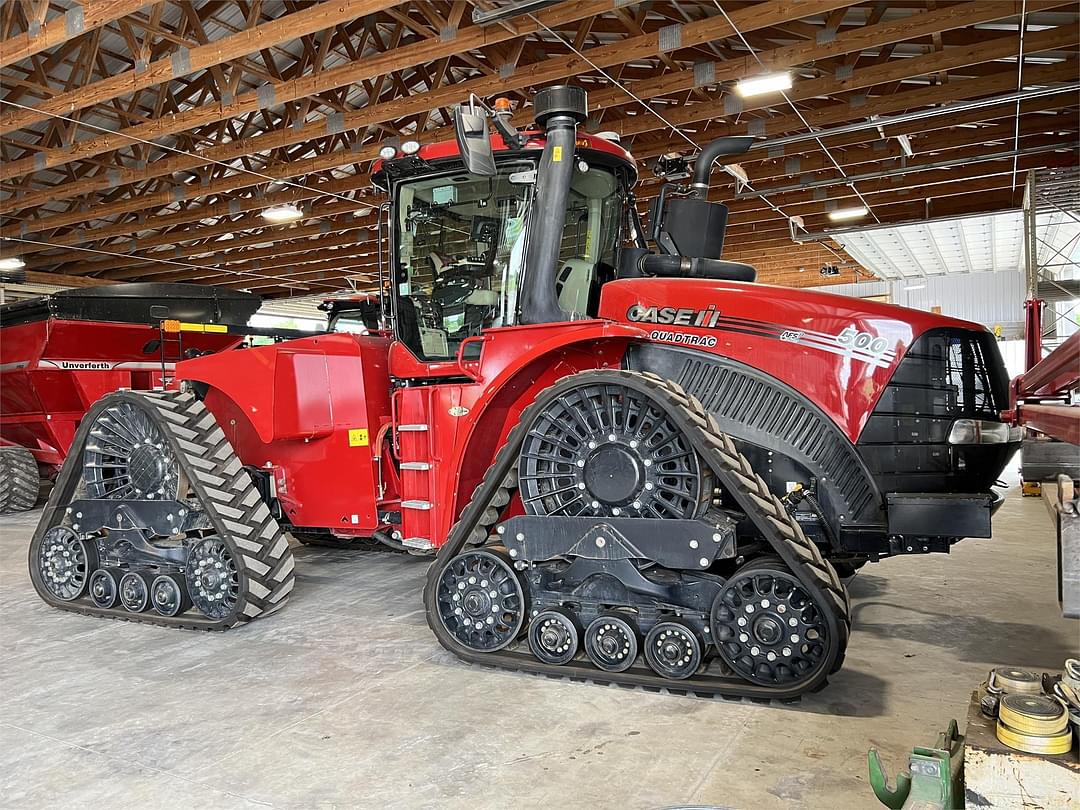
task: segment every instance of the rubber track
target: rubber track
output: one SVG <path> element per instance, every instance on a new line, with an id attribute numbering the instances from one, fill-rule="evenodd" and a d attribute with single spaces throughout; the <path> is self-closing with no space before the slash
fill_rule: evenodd
<path id="1" fill-rule="evenodd" d="M 1 447 L 0 452 L 0 515 L 27 511 L 35 507 L 40 489 L 40 478 L 37 463 L 32 454 L 23 447 Z"/>
<path id="2" fill-rule="evenodd" d="M 554 677 L 695 695 L 787 701 L 823 687 L 829 675 L 841 667 L 850 631 L 850 609 L 846 589 L 832 567 L 778 499 L 701 404 L 676 384 L 651 373 L 607 370 L 580 373 L 564 379 L 540 393 L 515 426 L 453 528 L 429 571 L 424 596 L 428 623 L 442 645 L 463 660 L 483 666 L 534 673 Z M 608 673 L 578 658 L 564 666 L 547 665 L 534 658 L 523 643 L 496 653 L 476 653 L 458 646 L 442 627 L 434 607 L 438 578 L 448 563 L 468 545 L 485 544 L 517 485 L 517 458 L 526 430 L 542 407 L 568 388 L 592 383 L 612 383 L 635 388 L 666 404 L 665 412 L 678 424 L 713 471 L 721 488 L 737 502 L 772 548 L 819 605 L 826 606 L 831 658 L 813 678 L 790 688 L 763 687 L 733 675 L 704 672 L 682 681 L 667 680 L 638 664 L 623 673 Z"/>
<path id="3" fill-rule="evenodd" d="M 128 392 L 113 393 L 99 401 L 84 418 L 71 447 L 81 449 L 70 453 L 61 472 L 31 543 L 29 559 L 32 580 L 39 595 L 52 606 L 77 613 L 185 629 L 223 630 L 275 612 L 284 606 L 295 584 L 294 563 L 287 537 L 269 511 L 211 412 L 192 393 Z M 85 597 L 73 603 L 53 598 L 38 581 L 35 564 L 36 550 L 46 530 L 64 522 L 66 505 L 72 501 L 81 478 L 82 451 L 89 429 L 102 409 L 127 401 L 147 412 L 163 433 L 191 489 L 214 528 L 230 548 L 240 574 L 240 597 L 233 615 L 220 620 L 206 618 L 193 609 L 178 617 L 164 617 L 152 611 L 133 613 L 120 608 L 98 609 Z"/>

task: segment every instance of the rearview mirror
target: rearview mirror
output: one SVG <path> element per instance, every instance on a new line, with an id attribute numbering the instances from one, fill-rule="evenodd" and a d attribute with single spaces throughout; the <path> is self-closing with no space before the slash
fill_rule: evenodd
<path id="1" fill-rule="evenodd" d="M 467 169 L 472 175 L 491 176 L 496 174 L 495 162 L 489 136 L 486 115 L 473 112 L 461 104 L 454 111 L 454 120 L 455 134 L 458 147 Z"/>

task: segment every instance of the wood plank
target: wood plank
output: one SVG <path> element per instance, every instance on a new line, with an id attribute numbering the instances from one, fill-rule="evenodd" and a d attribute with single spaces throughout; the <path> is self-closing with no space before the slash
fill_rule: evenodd
<path id="1" fill-rule="evenodd" d="M 5 67 L 44 51 L 62 45 L 68 41 L 130 14 L 143 7 L 155 5 L 162 0 L 84 0 L 63 14 L 46 21 L 36 33 L 28 32 L 0 42 L 0 67 Z"/>
<path id="2" fill-rule="evenodd" d="M 142 70 L 132 69 L 37 102 L 33 110 L 13 109 L 0 116 L 0 136 L 44 120 L 53 115 L 71 115 L 76 111 L 216 66 L 278 44 L 316 32 L 396 5 L 392 0 L 332 0 L 304 7 L 300 10 L 255 27 L 194 48 L 181 48 L 149 64 Z"/>

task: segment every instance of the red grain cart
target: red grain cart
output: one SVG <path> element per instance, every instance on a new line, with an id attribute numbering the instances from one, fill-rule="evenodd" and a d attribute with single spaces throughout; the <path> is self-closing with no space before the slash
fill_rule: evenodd
<path id="1" fill-rule="evenodd" d="M 31 509 L 37 500 L 41 477 L 52 479 L 65 458 L 80 421 L 91 405 L 105 394 L 122 389 L 149 390 L 162 387 L 178 360 L 237 347 L 244 335 L 231 333 L 230 326 L 243 326 L 260 305 L 259 296 L 231 290 L 190 284 L 128 284 L 73 289 L 0 307 L 0 514 Z"/>

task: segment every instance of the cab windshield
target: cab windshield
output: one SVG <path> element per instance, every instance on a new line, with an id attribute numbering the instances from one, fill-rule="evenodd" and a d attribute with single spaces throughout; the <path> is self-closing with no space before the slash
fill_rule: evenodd
<path id="1" fill-rule="evenodd" d="M 501 163 L 495 176 L 485 177 L 461 172 L 398 184 L 395 227 L 397 332 L 400 339 L 422 360 L 443 360 L 455 357 L 462 341 L 489 328 L 514 325 L 519 307 L 518 292 L 524 267 L 528 216 L 532 205 L 536 163 L 529 161 Z M 572 317 L 586 317 L 595 314 L 600 284 L 612 276 L 624 192 L 614 174 L 606 169 L 589 167 L 582 161 L 573 174 L 555 284 L 561 307 Z"/>

